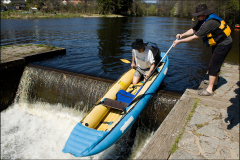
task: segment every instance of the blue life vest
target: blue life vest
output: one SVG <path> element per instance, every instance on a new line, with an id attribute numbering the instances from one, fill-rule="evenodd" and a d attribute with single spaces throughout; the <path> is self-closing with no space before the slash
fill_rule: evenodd
<path id="1" fill-rule="evenodd" d="M 208 46 L 212 46 L 216 45 L 216 44 L 221 42 L 226 39 L 226 38 L 230 36 L 231 30 L 229 26 L 225 23 L 225 21 L 215 14 L 211 13 L 213 14 L 210 14 L 208 18 L 205 21 L 205 22 L 211 19 L 212 19 L 216 20 L 220 22 L 220 26 L 214 30 L 210 33 L 208 33 L 205 37 L 204 35 L 203 40 L 207 45 Z"/>

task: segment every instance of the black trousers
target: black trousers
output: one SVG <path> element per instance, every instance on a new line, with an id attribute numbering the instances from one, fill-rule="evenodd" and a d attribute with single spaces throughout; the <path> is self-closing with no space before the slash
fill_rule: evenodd
<path id="1" fill-rule="evenodd" d="M 221 45 L 217 45 L 212 47 L 212 55 L 211 59 L 209 63 L 208 70 L 208 74 L 212 76 L 217 76 L 217 73 L 220 72 L 220 69 L 227 55 L 231 49 L 232 47 L 232 41 L 231 43 L 225 46 Z"/>

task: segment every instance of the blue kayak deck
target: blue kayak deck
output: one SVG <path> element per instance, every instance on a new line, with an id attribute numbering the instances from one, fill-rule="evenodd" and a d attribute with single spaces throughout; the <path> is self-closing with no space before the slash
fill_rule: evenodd
<path id="1" fill-rule="evenodd" d="M 109 132 L 95 130 L 95 129 L 88 128 L 84 126 L 80 123 L 78 123 L 74 128 L 71 133 L 67 141 L 63 150 L 61 150 L 65 153 L 69 153 L 72 154 L 77 157 L 84 156 L 101 141 Z"/>

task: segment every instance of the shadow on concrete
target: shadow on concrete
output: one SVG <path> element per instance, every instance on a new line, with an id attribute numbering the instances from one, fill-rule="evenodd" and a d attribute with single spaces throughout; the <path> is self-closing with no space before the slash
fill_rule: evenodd
<path id="1" fill-rule="evenodd" d="M 225 78 L 221 77 L 219 77 L 218 82 L 218 84 L 216 88 L 215 87 L 215 91 L 216 89 L 221 87 L 222 86 L 227 83 L 227 80 Z"/>
<path id="2" fill-rule="evenodd" d="M 213 92 L 214 91 L 222 86 L 227 83 L 227 80 L 225 78 L 221 77 L 219 77 L 218 81 L 218 85 L 217 86 L 213 88 Z M 209 80 L 209 76 L 207 73 L 204 78 L 204 80 Z M 200 91 L 202 88 L 199 88 Z M 207 83 L 206 85 L 208 85 Z"/>
<path id="3" fill-rule="evenodd" d="M 227 130 L 228 128 L 229 130 L 233 128 L 234 127 L 239 124 L 239 87 L 240 81 L 237 82 L 238 88 L 233 91 L 237 94 L 235 98 L 231 98 L 230 101 L 233 104 L 227 108 L 228 117 L 225 120 L 226 123 L 230 122 L 231 123 L 227 126 Z"/>

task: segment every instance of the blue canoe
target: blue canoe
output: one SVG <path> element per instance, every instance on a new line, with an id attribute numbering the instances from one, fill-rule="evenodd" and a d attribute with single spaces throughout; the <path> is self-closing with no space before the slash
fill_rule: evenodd
<path id="1" fill-rule="evenodd" d="M 149 101 L 153 96 L 159 87 L 165 76 L 168 70 L 169 65 L 169 61 L 167 55 L 158 67 L 155 73 L 151 76 L 147 82 L 143 86 L 143 82 L 139 82 L 136 86 L 131 84 L 135 69 L 131 69 L 126 72 L 114 83 L 100 100 L 95 104 L 87 115 L 75 126 L 68 139 L 63 150 L 61 150 L 65 153 L 69 153 L 77 157 L 81 157 L 94 155 L 99 153 L 107 149 L 121 138 L 133 124 Z M 161 57 L 164 57 L 165 53 L 161 52 Z"/>

